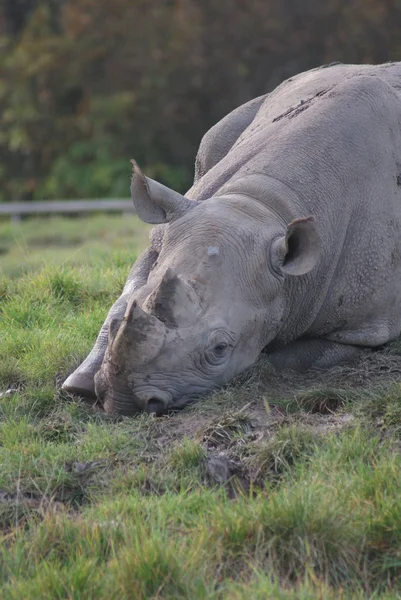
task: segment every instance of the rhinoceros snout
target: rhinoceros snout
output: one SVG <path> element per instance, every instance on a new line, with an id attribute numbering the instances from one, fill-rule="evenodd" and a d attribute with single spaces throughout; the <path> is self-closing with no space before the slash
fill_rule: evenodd
<path id="1" fill-rule="evenodd" d="M 111 386 L 100 371 L 95 378 L 96 395 L 106 413 L 123 415 L 128 416 L 141 412 L 145 412 L 159 416 L 165 413 L 170 403 L 170 396 L 161 390 L 150 388 L 145 391 L 131 391 L 120 385 L 115 385 Z"/>
<path id="2" fill-rule="evenodd" d="M 98 397 L 106 413 L 113 414 L 117 414 L 125 416 L 130 416 L 141 412 L 145 412 L 157 416 L 161 416 L 166 412 L 168 405 L 167 401 L 163 397 L 157 396 L 155 392 L 149 399 L 145 400 L 142 399 L 136 395 L 124 396 L 113 393 L 107 393 L 102 397 Z"/>

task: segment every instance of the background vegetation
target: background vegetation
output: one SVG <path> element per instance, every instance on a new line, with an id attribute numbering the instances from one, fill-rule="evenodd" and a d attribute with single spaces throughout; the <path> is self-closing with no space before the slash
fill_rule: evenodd
<path id="1" fill-rule="evenodd" d="M 332 61 L 367 63 L 401 59 L 401 0 L 302 0 L 155 0 L 1 0 L 0 5 L 0 201 L 127 195 L 129 168 L 128 159 L 134 157 L 154 177 L 183 192 L 190 185 L 196 148 L 204 132 L 229 111 L 247 100 L 270 90 L 289 75 Z"/>

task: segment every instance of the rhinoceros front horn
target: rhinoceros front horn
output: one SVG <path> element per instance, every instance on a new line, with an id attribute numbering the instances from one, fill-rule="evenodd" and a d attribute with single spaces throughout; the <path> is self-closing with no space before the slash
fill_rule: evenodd
<path id="1" fill-rule="evenodd" d="M 131 160 L 133 166 L 133 170 L 131 184 L 131 194 L 135 210 L 140 219 L 146 223 L 157 224 L 170 222 L 179 218 L 189 210 L 197 205 L 197 202 L 189 200 L 180 194 L 153 180 L 145 176 L 143 172 L 135 161 Z"/>
<path id="2" fill-rule="evenodd" d="M 112 329 L 110 329 L 109 350 L 111 354 L 115 356 L 117 363 L 127 359 L 131 362 L 141 363 L 149 361 L 156 357 L 163 346 L 166 335 L 166 328 L 162 322 L 154 316 L 147 313 L 140 308 L 134 298 L 128 305 L 123 319 L 117 333 L 113 336 Z"/>

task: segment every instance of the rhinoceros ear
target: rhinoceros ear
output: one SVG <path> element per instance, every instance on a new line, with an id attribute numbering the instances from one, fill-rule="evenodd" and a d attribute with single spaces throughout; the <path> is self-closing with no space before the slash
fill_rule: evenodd
<path id="1" fill-rule="evenodd" d="M 197 203 L 189 200 L 180 194 L 149 178 L 147 178 L 134 160 L 132 160 L 133 170 L 131 184 L 131 194 L 135 210 L 140 219 L 146 223 L 157 224 L 166 223 L 179 218 L 188 210 L 196 206 Z"/>
<path id="2" fill-rule="evenodd" d="M 319 258 L 321 249 L 319 237 L 317 233 L 313 217 L 295 219 L 287 227 L 286 235 L 278 238 L 272 243 L 272 262 L 275 268 L 285 274 L 296 276 L 304 275 L 310 271 L 316 264 Z"/>

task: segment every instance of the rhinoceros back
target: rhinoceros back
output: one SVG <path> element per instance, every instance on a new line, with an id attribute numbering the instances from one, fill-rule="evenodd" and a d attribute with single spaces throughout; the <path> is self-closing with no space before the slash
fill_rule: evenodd
<path id="1" fill-rule="evenodd" d="M 280 341 L 286 342 L 304 335 L 321 336 L 344 343 L 373 346 L 381 344 L 399 335 L 401 330 L 401 111 L 401 63 L 391 63 L 378 66 L 337 65 L 312 70 L 289 79 L 264 98 L 253 119 L 223 157 L 203 175 L 191 190 L 190 197 L 202 200 L 219 194 L 224 185 L 224 193 L 239 179 L 246 181 L 247 176 L 274 178 L 290 189 L 289 200 L 295 193 L 298 199 L 297 206 L 293 208 L 299 217 L 314 215 L 324 250 L 318 265 L 311 273 L 299 278 L 288 277 L 286 281 L 287 308 Z M 260 201 L 268 202 L 268 187 Z"/>

